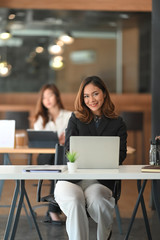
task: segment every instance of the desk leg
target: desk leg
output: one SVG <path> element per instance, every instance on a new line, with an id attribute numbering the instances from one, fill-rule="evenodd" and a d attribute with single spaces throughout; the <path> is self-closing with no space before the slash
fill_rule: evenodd
<path id="1" fill-rule="evenodd" d="M 32 228 L 32 224 L 31 217 L 28 213 L 28 212 L 24 203 L 23 202 L 23 207 L 27 218 L 28 224 L 30 227 L 31 230 Z"/>
<path id="2" fill-rule="evenodd" d="M 158 215 L 159 221 L 160 219 L 160 204 L 158 196 L 159 194 L 158 195 L 158 190 L 157 181 L 160 181 L 158 180 L 153 180 L 152 182 L 153 196 L 155 207 Z"/>
<path id="3" fill-rule="evenodd" d="M 21 188 L 19 201 L 17 207 L 17 209 L 14 222 L 12 230 L 10 239 L 14 240 L 16 232 L 19 220 L 21 210 L 24 198 L 25 195 L 30 211 L 30 212 L 32 216 L 37 232 L 39 236 L 39 239 L 42 240 L 42 238 L 36 221 L 33 210 L 32 209 L 28 196 L 25 189 L 25 181 L 23 180 L 20 181 L 21 185 L 20 183 L 20 188 Z"/>
<path id="4" fill-rule="evenodd" d="M 125 240 L 128 240 L 129 235 L 134 221 L 136 215 L 139 205 L 139 204 L 141 201 L 143 194 L 147 181 L 148 180 L 144 180 L 140 190 L 139 193 L 137 201 L 133 212 L 129 226 L 128 231 L 126 235 Z M 149 238 L 149 240 L 153 239 L 151 238 Z M 138 181 L 140 181 L 139 179 Z"/>
<path id="5" fill-rule="evenodd" d="M 150 230 L 150 226 L 149 225 L 147 213 L 144 200 L 143 195 L 142 193 L 141 200 L 141 204 L 143 215 L 143 219 L 144 217 L 145 224 L 147 235 L 149 240 L 153 239 L 152 238 Z M 137 180 L 137 185 L 138 191 L 140 194 L 141 186 L 141 180 Z"/>
<path id="6" fill-rule="evenodd" d="M 21 187 L 20 195 L 18 203 L 15 217 L 13 226 L 10 239 L 14 239 L 15 237 L 16 232 L 19 220 L 21 210 L 24 198 L 24 190 L 22 188 L 22 183 L 20 187 Z M 17 181 L 19 181 L 18 179 Z"/>
<path id="7" fill-rule="evenodd" d="M 41 234 L 39 230 L 38 224 L 37 224 L 34 212 L 31 205 L 26 191 L 25 190 L 25 194 L 24 192 L 26 199 L 26 200 L 28 204 L 30 211 L 31 214 L 36 228 L 37 232 L 39 236 L 39 239 L 43 240 L 42 239 L 42 238 Z"/>
<path id="8" fill-rule="evenodd" d="M 11 229 L 13 221 L 14 213 L 15 209 L 18 196 L 19 192 L 19 190 L 20 182 L 18 181 L 16 181 L 16 185 L 14 194 L 12 202 L 10 211 L 7 224 L 6 227 L 4 236 L 4 240 L 8 240 L 8 239 Z"/>

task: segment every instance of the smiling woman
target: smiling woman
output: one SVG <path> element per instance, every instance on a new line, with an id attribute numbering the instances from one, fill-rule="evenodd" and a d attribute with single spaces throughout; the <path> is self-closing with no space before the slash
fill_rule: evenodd
<path id="1" fill-rule="evenodd" d="M 6 49 L 6 57 L 7 61 L 12 67 L 9 75 L 1 78 L 0 85 L 0 91 L 5 92 L 37 92 L 42 85 L 47 82 L 54 82 L 62 92 L 77 92 L 81 80 L 88 75 L 98 75 L 104 79 L 108 86 L 111 92 L 115 92 L 119 93 L 126 92 L 150 92 L 150 49 L 151 27 L 151 12 L 117 12 L 73 10 L 36 10 L 14 9 L 0 8 L 1 18 L 0 20 L 1 28 L 5 28 L 12 34 L 11 38 L 5 41 L 0 40 L 0 50 Z M 65 44 L 60 38 L 64 32 L 68 32 L 75 40 L 69 45 Z M 53 44 L 62 50 L 58 53 L 48 51 Z"/>
<path id="2" fill-rule="evenodd" d="M 104 98 L 106 97 L 102 90 L 96 86 L 92 83 L 91 83 L 87 85 L 84 90 L 84 101 L 86 105 L 94 114 L 95 115 L 100 117 L 102 113 L 101 110 L 102 106 L 104 102 Z"/>

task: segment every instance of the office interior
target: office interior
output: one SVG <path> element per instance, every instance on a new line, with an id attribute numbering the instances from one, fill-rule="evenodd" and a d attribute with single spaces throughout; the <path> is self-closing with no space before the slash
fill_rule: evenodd
<path id="1" fill-rule="evenodd" d="M 8 76 L 0 76 L 0 118 L 5 119 L 8 112 L 28 112 L 29 129 L 33 127 L 32 120 L 39 89 L 45 83 L 55 83 L 61 91 L 62 100 L 66 109 L 74 111 L 74 100 L 80 83 L 83 78 L 89 75 L 99 75 L 106 83 L 111 93 L 112 100 L 115 104 L 117 112 L 120 114 L 127 111 L 143 113 L 143 125 L 142 129 L 136 132 L 132 130 L 128 131 L 128 145 L 136 149 L 135 153 L 127 156 L 124 164 L 148 164 L 149 160 L 149 155 L 150 139 L 154 137 L 159 131 L 158 121 L 160 116 L 159 112 L 158 93 L 158 82 L 159 70 L 157 64 L 153 67 L 153 63 L 158 62 L 159 57 L 158 54 L 160 50 L 154 48 L 153 41 L 158 41 L 159 38 L 158 27 L 153 27 L 153 12 L 157 18 L 159 6 L 158 0 L 120 0 L 115 3 L 108 0 L 102 1 L 100 5 L 98 0 L 94 1 L 71 1 L 67 3 L 63 0 L 59 3 L 58 1 L 38 1 L 30 2 L 23 0 L 20 2 L 16 0 L 8 1 L 7 2 L 2 0 L 0 4 L 1 26 L 7 27 L 7 30 L 11 32 L 12 36 L 8 41 L 1 40 L 0 45 L 1 59 L 7 61 L 10 66 Z M 63 66 L 59 68 L 53 68 L 53 55 L 49 53 L 49 46 L 57 40 L 57 37 L 65 31 L 70 33 L 74 39 L 73 43 L 65 46 L 61 55 L 63 58 Z M 122 194 L 119 205 L 120 211 L 123 219 L 128 218 L 131 212 L 129 204 L 125 207 L 126 201 L 131 202 L 137 190 L 134 183 L 123 183 L 122 188 Z M 149 183 L 146 190 L 147 209 L 153 225 L 159 224 L 157 218 L 156 213 L 153 214 L 150 199 L 150 194 L 151 184 Z M 27 164 L 27 157 L 24 153 L 20 155 L 10 155 L 12 164 Z M 29 191 L 33 199 L 33 204 L 36 204 L 36 200 L 33 195 L 37 189 L 30 184 Z M 122 239 L 117 227 L 114 232 L 116 232 L 115 239 Z M 38 209 L 38 217 L 44 214 L 46 208 Z M 138 228 L 138 231 L 142 234 L 134 239 L 146 239 L 146 237 Z M 36 52 L 36 47 L 43 47 L 43 52 Z M 2 215 L 7 214 L 8 209 L 1 209 Z M 15 14 L 15 19 L 7 19 L 11 14 Z M 16 132 L 25 132 L 25 129 L 17 129 Z M 4 201 L 9 197 L 5 190 Z M 33 157 L 33 164 L 36 163 L 36 154 Z M 43 190 L 45 194 L 48 190 L 46 185 Z M 134 189 L 134 194 L 130 191 L 130 187 Z M 129 193 L 128 200 L 125 199 L 128 191 Z M 142 217 L 141 212 L 139 212 L 138 218 Z M 3 156 L 0 157 L 1 164 L 3 160 Z M 153 239 L 158 239 L 155 234 Z M 13 182 L 6 181 L 10 184 Z M 159 230 L 156 228 L 155 233 Z"/>

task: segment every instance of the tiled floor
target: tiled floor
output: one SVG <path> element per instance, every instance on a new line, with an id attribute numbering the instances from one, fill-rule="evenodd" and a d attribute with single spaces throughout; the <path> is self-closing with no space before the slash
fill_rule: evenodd
<path id="1" fill-rule="evenodd" d="M 37 220 L 41 233 L 43 240 L 68 240 L 67 234 L 66 233 L 65 226 L 57 226 L 50 224 L 46 224 L 42 222 L 42 218 L 38 216 Z M 26 219 L 23 215 L 20 221 L 18 227 L 15 239 L 18 240 L 23 240 L 21 239 L 28 240 L 39 240 L 38 235 L 34 227 L 34 224 L 32 229 L 30 228 Z M 145 231 L 144 224 L 143 220 L 139 217 L 134 224 L 129 238 L 131 240 L 146 240 L 147 236 Z M 116 220 L 114 221 L 113 228 L 112 240 L 124 240 L 125 234 L 127 230 L 129 219 L 124 218 L 126 219 L 122 219 L 123 234 L 119 234 L 117 225 Z M 152 235 L 152 239 L 155 240 L 159 240 L 159 237 L 160 231 L 158 228 L 157 218 L 153 217 L 150 223 Z M 90 240 L 96 240 L 96 224 L 90 220 Z M 0 239 L 2 240 L 3 238 L 3 230 L 5 226 L 6 218 L 7 217 L 1 217 L 0 220 Z"/>
<path id="2" fill-rule="evenodd" d="M 130 217 L 132 213 L 137 197 L 136 181 L 122 181 L 122 190 L 121 197 L 119 201 L 119 207 L 121 215 L 122 223 L 123 234 L 119 234 L 116 218 L 114 218 L 112 240 L 120 240 L 124 239 L 128 226 Z M 69 240 L 66 233 L 65 226 L 56 226 L 52 224 L 42 222 L 47 209 L 46 207 L 42 207 L 35 210 L 37 216 L 37 220 L 43 239 L 44 240 L 48 240 L 52 239 L 57 240 Z M 23 209 L 21 214 L 15 239 L 18 240 L 34 240 L 39 239 L 35 228 L 32 222 L 32 229 L 29 225 Z M 156 212 L 151 210 L 149 206 L 150 202 L 150 182 L 148 182 L 144 194 L 151 230 L 153 240 L 160 240 L 160 223 L 157 216 Z M 133 225 L 129 239 L 138 240 L 146 240 L 147 238 L 144 222 L 142 216 L 142 212 L 140 207 Z M 4 186 L 3 193 L 1 198 L 0 205 L 10 204 L 15 184 L 14 181 L 6 181 Z M 36 198 L 36 188 L 34 185 L 38 181 L 26 181 L 26 187 L 32 206 L 37 205 Z M 3 240 L 3 237 L 8 214 L 9 208 L 0 207 L 0 240 Z M 89 218 L 90 226 L 90 240 L 96 240 L 96 224 Z M 46 181 L 43 187 L 42 195 L 48 194 L 49 190 L 49 182 Z"/>

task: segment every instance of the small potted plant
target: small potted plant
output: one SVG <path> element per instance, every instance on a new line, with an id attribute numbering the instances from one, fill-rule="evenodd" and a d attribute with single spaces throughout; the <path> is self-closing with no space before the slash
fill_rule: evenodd
<path id="1" fill-rule="evenodd" d="M 71 173 L 75 172 L 77 168 L 76 160 L 77 158 L 77 153 L 75 152 L 68 152 L 67 151 L 66 156 L 68 160 L 67 164 L 68 166 L 68 171 Z"/>

